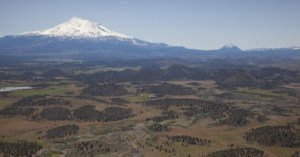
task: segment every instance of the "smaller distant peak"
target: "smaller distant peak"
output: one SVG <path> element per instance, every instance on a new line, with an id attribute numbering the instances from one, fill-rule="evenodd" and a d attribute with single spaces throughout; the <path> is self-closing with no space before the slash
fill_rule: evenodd
<path id="1" fill-rule="evenodd" d="M 220 50 L 227 51 L 228 51 L 236 52 L 243 51 L 241 50 L 236 46 L 232 44 L 227 44 L 220 49 Z"/>

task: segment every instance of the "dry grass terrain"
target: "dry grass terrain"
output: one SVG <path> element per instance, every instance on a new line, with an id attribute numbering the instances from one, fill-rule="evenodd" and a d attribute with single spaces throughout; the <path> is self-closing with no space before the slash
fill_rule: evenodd
<path id="1" fill-rule="evenodd" d="M 123 84 L 129 93 L 125 95 L 108 97 L 94 96 L 95 99 L 82 99 L 74 97 L 80 96 L 81 92 L 85 86 L 81 87 L 76 86 L 74 82 L 70 82 L 70 84 L 61 86 L 55 83 L 50 87 L 25 91 L 17 91 L 4 96 L 0 96 L 0 110 L 26 97 L 34 95 L 47 95 L 45 99 L 56 98 L 60 98 L 72 103 L 64 106 L 60 104 L 36 106 L 30 106 L 36 110 L 29 116 L 18 115 L 14 116 L 0 115 L 0 141 L 16 142 L 21 141 L 36 141 L 38 144 L 43 145 L 43 149 L 38 151 L 36 156 L 40 156 L 43 153 L 49 156 L 51 151 L 58 151 L 64 154 L 55 154 L 52 156 L 70 156 L 70 154 L 87 151 L 83 154 L 78 154 L 78 156 L 90 156 L 85 147 L 83 151 L 76 147 L 81 143 L 86 142 L 95 143 L 96 149 L 89 145 L 90 150 L 94 150 L 94 156 L 189 156 L 198 157 L 215 151 L 224 150 L 232 148 L 242 148 L 246 147 L 255 148 L 261 150 L 270 157 L 281 156 L 291 156 L 298 148 L 292 148 L 276 146 L 266 146 L 255 143 L 251 144 L 244 139 L 245 133 L 253 129 L 266 126 L 277 126 L 286 125 L 290 123 L 298 129 L 300 128 L 297 124 L 300 113 L 300 109 L 295 97 L 284 94 L 277 94 L 267 90 L 253 90 L 246 88 L 235 90 L 217 90 L 214 81 L 167 81 L 168 83 L 180 85 L 193 88 L 198 92 L 194 95 L 165 95 L 161 97 L 150 99 L 148 94 L 144 94 L 136 93 L 138 88 L 129 85 L 130 83 Z M 245 118 L 250 122 L 243 126 L 234 126 L 230 125 L 212 126 L 210 124 L 218 122 L 220 119 L 213 120 L 208 113 L 200 113 L 190 116 L 185 116 L 186 106 L 170 106 L 167 110 L 175 111 L 179 116 L 176 118 L 166 119 L 161 121 L 145 120 L 149 118 L 162 116 L 165 110 L 151 106 L 144 105 L 146 101 L 151 101 L 164 100 L 167 99 L 188 99 L 227 104 L 231 104 L 230 108 L 243 109 L 251 110 L 250 112 L 254 113 L 254 118 Z M 77 120 L 71 116 L 69 120 L 56 121 L 52 121 L 44 119 L 33 120 L 32 115 L 40 114 L 43 110 L 52 107 L 61 107 L 70 110 L 72 115 L 75 110 L 85 105 L 93 105 L 97 111 L 104 113 L 106 108 L 114 107 L 125 109 L 129 109 L 134 116 L 114 121 L 81 120 Z M 46 138 L 47 131 L 54 128 L 70 124 L 74 124 L 80 127 L 76 134 L 68 135 L 61 138 L 50 139 Z M 210 140 L 212 142 L 207 145 L 193 145 L 180 142 L 171 141 L 167 136 L 180 136 L 182 135 L 194 137 Z M 149 130 L 149 125 L 158 124 L 172 128 L 170 132 L 156 132 Z M 269 120 L 265 122 L 260 122 L 256 119 L 259 114 L 268 116 Z M 221 98 L 216 96 L 224 93 L 231 93 L 234 99 Z M 129 101 L 126 103 L 116 103 L 112 102 L 111 98 L 119 98 Z M 290 84 L 281 87 L 298 89 L 300 84 Z M 202 85 L 195 87 L 186 83 L 196 82 Z M 279 113 L 275 111 L 276 107 L 287 109 Z M 98 141 L 101 141 L 102 147 L 98 146 Z M 199 86 L 207 90 L 198 90 Z M 69 91 L 73 91 L 71 95 L 66 94 Z M 108 148 L 111 148 L 109 152 L 104 151 Z M 20 81 L 14 85 L 21 85 Z M 224 111 L 225 115 L 229 114 Z"/>

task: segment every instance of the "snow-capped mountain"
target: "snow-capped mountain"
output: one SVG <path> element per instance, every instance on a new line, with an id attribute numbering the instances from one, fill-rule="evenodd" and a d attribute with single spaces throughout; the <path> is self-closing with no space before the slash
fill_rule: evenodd
<path id="1" fill-rule="evenodd" d="M 81 19 L 81 18 L 74 17 L 69 20 L 53 28 L 47 29 L 48 30 L 26 32 L 19 35 L 22 36 L 36 36 L 53 37 L 57 38 L 61 40 L 70 39 L 86 40 L 99 41 L 104 41 L 112 43 L 125 42 L 127 42 L 131 44 L 142 46 L 167 46 L 166 44 L 156 43 L 151 43 L 144 41 L 119 33 L 112 31 L 97 23 L 86 20 Z"/>
<path id="2" fill-rule="evenodd" d="M 235 47 L 237 47 L 235 45 L 231 44 L 225 44 L 227 45 L 223 46 L 223 48 L 228 49 Z"/>
<path id="3" fill-rule="evenodd" d="M 74 17 L 69 20 L 53 28 L 45 30 L 39 31 L 35 31 L 23 33 L 20 35 L 46 35 L 52 37 L 61 37 L 82 38 L 96 38 L 108 36 L 116 37 L 118 38 L 133 39 L 132 37 L 124 35 L 125 34 L 118 33 L 111 31 L 99 24 L 94 22 L 89 22 L 91 21 L 81 19 L 81 18 Z"/>
<path id="4" fill-rule="evenodd" d="M 227 44 L 220 49 L 219 50 L 226 52 L 239 52 L 243 51 L 236 46 L 232 44 Z"/>

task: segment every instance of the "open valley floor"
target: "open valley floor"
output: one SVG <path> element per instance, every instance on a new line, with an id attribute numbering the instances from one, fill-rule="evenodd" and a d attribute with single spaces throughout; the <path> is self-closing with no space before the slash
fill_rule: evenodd
<path id="1" fill-rule="evenodd" d="M 229 68 L 222 66 L 209 70 L 203 70 L 203 66 L 179 65 L 158 66 L 154 67 L 106 67 L 102 65 L 86 65 L 82 63 L 37 63 L 20 66 L 16 65 L 4 65 L 0 74 L 0 87 L 33 87 L 26 89 L 0 92 L 0 156 L 9 157 L 39 156 L 94 157 L 100 156 L 125 157 L 148 157 L 157 156 L 206 157 L 228 156 L 245 157 L 294 157 L 299 156 L 300 146 L 300 78 L 299 71 L 269 66 L 257 66 L 249 70 L 240 66 Z"/>

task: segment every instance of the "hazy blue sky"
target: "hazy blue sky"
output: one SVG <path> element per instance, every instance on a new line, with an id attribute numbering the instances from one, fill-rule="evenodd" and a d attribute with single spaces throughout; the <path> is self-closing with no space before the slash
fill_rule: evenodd
<path id="1" fill-rule="evenodd" d="M 243 49 L 266 47 L 279 47 L 300 46 L 300 0 L 211 0 L 202 1 L 198 0 L 190 0 L 186 1 L 182 0 L 114 0 L 98 1 L 52 0 L 0 0 L 0 37 L 8 35 L 17 35 L 24 32 L 31 31 L 48 29 L 64 22 L 75 16 L 84 19 L 99 23 L 110 30 L 150 42 L 162 42 L 173 46 L 178 45 L 189 48 L 200 49 L 218 49 L 227 43 L 231 43 Z"/>

